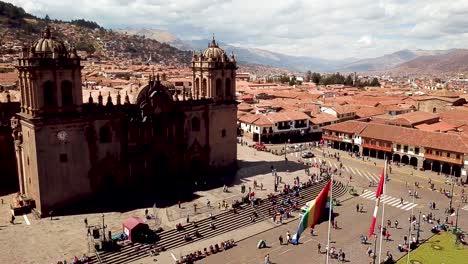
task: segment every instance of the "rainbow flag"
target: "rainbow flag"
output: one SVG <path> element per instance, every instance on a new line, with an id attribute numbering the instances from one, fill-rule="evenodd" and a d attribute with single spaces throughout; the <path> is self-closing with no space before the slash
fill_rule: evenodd
<path id="1" fill-rule="evenodd" d="M 310 227 L 314 227 L 321 218 L 326 211 L 326 205 L 331 206 L 330 196 L 331 196 L 330 189 L 331 191 L 331 181 L 328 182 L 316 198 L 310 203 L 309 207 L 304 214 L 300 220 L 298 229 L 292 240 L 295 244 L 298 242 L 299 238 L 303 231 Z"/>

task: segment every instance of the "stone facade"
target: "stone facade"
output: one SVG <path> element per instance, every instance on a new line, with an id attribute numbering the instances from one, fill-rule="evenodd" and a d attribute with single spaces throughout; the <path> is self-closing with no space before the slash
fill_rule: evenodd
<path id="1" fill-rule="evenodd" d="M 200 56 L 198 65 L 193 64 L 194 76 L 202 73 L 211 90 L 204 95 L 186 98 L 185 93 L 179 95 L 168 88 L 168 83 L 160 80 L 159 75 L 151 76 L 147 86 L 141 90 L 135 102 L 130 102 L 126 95 L 122 104 L 120 93 L 114 103 L 108 95 L 105 103 L 103 95 L 99 95 L 98 102 L 94 102 L 91 96 L 86 104 L 82 102 L 81 66 L 76 51 L 68 52 L 61 42 L 51 37 L 50 31 L 46 30 L 43 36 L 30 49 L 24 48 L 17 66 L 19 72 L 22 101 L 20 114 L 11 120 L 16 149 L 16 156 L 21 194 L 36 201 L 36 210 L 44 216 L 87 197 L 98 195 L 116 195 L 117 191 L 132 192 L 145 191 L 163 193 L 168 190 L 190 188 L 195 182 L 209 180 L 210 172 L 228 169 L 236 166 L 236 125 L 237 103 L 234 99 L 235 89 L 235 78 L 229 79 L 229 84 L 222 87 L 222 94 L 216 92 L 220 88 L 215 88 L 223 74 L 235 77 L 236 64 L 234 58 L 230 60 L 218 46 L 221 55 L 205 51 L 206 56 Z M 226 84 L 229 78 L 223 77 L 222 84 Z M 214 60 L 220 60 L 215 64 L 209 64 Z"/>

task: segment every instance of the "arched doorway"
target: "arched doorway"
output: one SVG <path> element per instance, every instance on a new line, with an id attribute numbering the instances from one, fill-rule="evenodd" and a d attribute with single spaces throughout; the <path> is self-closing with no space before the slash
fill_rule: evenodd
<path id="1" fill-rule="evenodd" d="M 431 170 L 431 168 L 432 162 L 428 160 L 424 160 L 423 163 L 423 169 L 426 170 Z"/>
<path id="2" fill-rule="evenodd" d="M 393 160 L 392 159 L 392 154 L 389 152 L 385 152 L 385 156 L 387 161 Z"/>
<path id="3" fill-rule="evenodd" d="M 418 159 L 415 157 L 411 157 L 410 161 L 410 165 L 417 167 L 418 165 Z"/>
<path id="4" fill-rule="evenodd" d="M 369 154 L 369 149 L 367 148 L 363 148 L 363 156 L 369 156 L 370 152 Z"/>
<path id="5" fill-rule="evenodd" d="M 370 155 L 369 153 L 370 157 L 377 157 L 377 151 L 374 149 L 370 149 Z"/>
<path id="6" fill-rule="evenodd" d="M 345 150 L 346 146 L 346 143 L 342 142 L 340 144 L 340 148 L 339 149 L 341 150 Z"/>
<path id="7" fill-rule="evenodd" d="M 445 174 L 451 175 L 451 164 L 447 163 L 443 163 L 442 168 L 442 173 Z"/>
<path id="8" fill-rule="evenodd" d="M 451 165 L 453 166 L 452 169 L 452 175 L 457 176 L 455 177 L 460 177 L 461 175 L 461 167 L 458 165 Z"/>
<path id="9" fill-rule="evenodd" d="M 384 151 L 378 151 L 377 154 L 377 158 L 382 159 L 384 159 Z"/>
<path id="10" fill-rule="evenodd" d="M 399 154 L 394 154 L 393 157 L 393 162 L 399 162 L 397 163 L 401 162 L 401 158 Z"/>
<path id="11" fill-rule="evenodd" d="M 359 151 L 359 146 L 358 145 L 354 145 L 353 147 L 353 151 L 354 153 L 358 153 Z"/>
<path id="12" fill-rule="evenodd" d="M 346 146 L 346 151 L 352 151 L 353 146 L 352 145 L 351 143 L 347 143 Z"/>
<path id="13" fill-rule="evenodd" d="M 339 149 L 340 146 L 338 145 L 340 145 L 339 142 L 335 141 L 332 141 L 332 148 L 337 149 Z"/>
<path id="14" fill-rule="evenodd" d="M 436 172 L 441 172 L 441 165 L 439 161 L 433 161 L 432 166 L 432 170 Z"/>
<path id="15" fill-rule="evenodd" d="M 407 155 L 403 155 L 401 161 L 403 164 L 407 164 L 408 166 L 409 162 L 409 157 Z"/>

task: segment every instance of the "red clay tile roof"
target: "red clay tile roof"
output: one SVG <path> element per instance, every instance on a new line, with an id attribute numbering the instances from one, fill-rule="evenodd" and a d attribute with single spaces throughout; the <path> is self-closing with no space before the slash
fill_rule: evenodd
<path id="1" fill-rule="evenodd" d="M 331 122 L 335 122 L 339 120 L 334 116 L 330 114 L 325 113 L 321 112 L 323 113 L 314 114 L 312 115 L 314 116 L 309 119 L 310 120 L 312 124 L 321 124 Z"/>
<path id="2" fill-rule="evenodd" d="M 360 133 L 361 137 L 377 139 L 389 141 L 396 143 L 427 147 L 442 150 L 451 151 L 468 154 L 468 147 L 464 139 L 460 135 L 434 132 L 430 132 L 397 126 L 372 123 L 370 123 Z"/>
<path id="3" fill-rule="evenodd" d="M 323 127 L 324 130 L 328 130 L 346 133 L 357 134 L 359 134 L 367 125 L 367 123 L 352 120 L 352 121 L 343 122 Z"/>
<path id="4" fill-rule="evenodd" d="M 358 118 L 369 117 L 379 115 L 386 113 L 386 111 L 382 109 L 373 107 L 361 107 L 356 111 L 356 115 Z"/>
<path id="5" fill-rule="evenodd" d="M 445 132 L 453 130 L 456 130 L 457 126 L 441 121 L 443 122 L 440 122 L 432 124 L 422 124 L 414 127 L 420 130 L 434 132 Z"/>

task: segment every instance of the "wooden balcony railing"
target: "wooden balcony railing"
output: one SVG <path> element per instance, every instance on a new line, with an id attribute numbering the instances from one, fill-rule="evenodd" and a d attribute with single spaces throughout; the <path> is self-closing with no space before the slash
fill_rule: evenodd
<path id="1" fill-rule="evenodd" d="M 425 158 L 435 160 L 451 163 L 456 164 L 463 164 L 463 161 L 460 157 L 460 159 L 449 157 L 436 155 L 434 154 L 425 153 L 424 156 Z"/>
<path id="2" fill-rule="evenodd" d="M 364 143 L 361 145 L 365 148 L 373 149 L 378 150 L 389 152 L 392 152 L 392 147 L 390 146 L 386 147 L 388 146 L 381 146 L 365 143 Z"/>
<path id="3" fill-rule="evenodd" d="M 324 139 L 338 141 L 342 142 L 343 140 L 343 139 L 337 136 L 330 135 L 324 134 L 322 134 L 322 138 Z"/>

